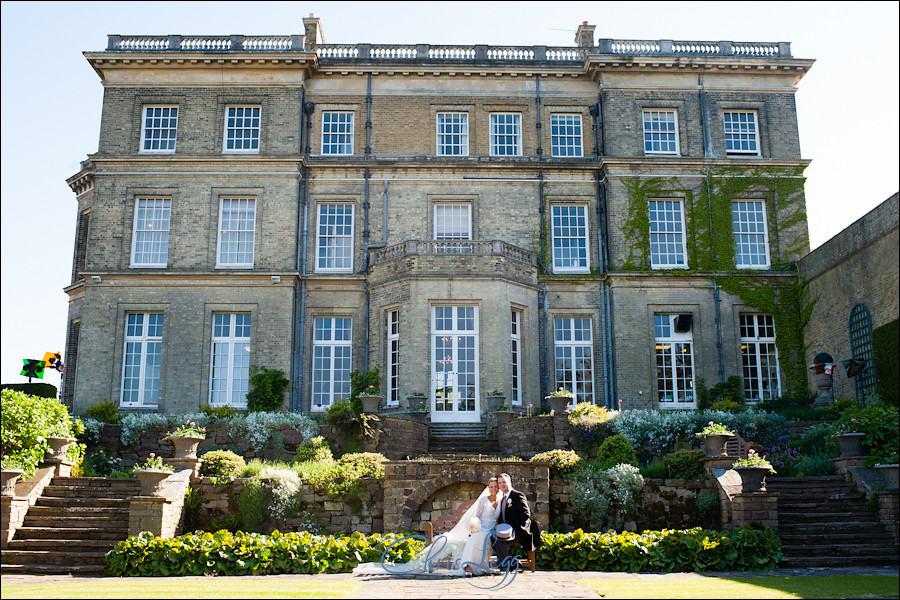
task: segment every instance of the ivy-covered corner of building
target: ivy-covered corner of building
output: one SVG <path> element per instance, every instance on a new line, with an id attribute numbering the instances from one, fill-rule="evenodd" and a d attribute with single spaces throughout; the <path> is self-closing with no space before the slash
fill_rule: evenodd
<path id="1" fill-rule="evenodd" d="M 880 397 L 883 401 L 893 403 L 896 407 L 900 402 L 900 361 L 900 320 L 895 320 L 872 330 L 872 348 L 877 384 L 877 390 Z"/>

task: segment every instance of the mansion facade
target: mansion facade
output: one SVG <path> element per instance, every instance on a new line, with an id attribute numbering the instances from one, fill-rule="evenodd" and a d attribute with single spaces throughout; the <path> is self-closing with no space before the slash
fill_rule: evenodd
<path id="1" fill-rule="evenodd" d="M 789 44 L 595 39 L 594 26 L 582 24 L 572 47 L 326 44 L 319 18 L 305 18 L 303 36 L 109 36 L 107 50 L 84 53 L 105 87 L 98 149 L 68 181 L 79 202 L 61 399 L 78 413 L 107 398 L 126 410 L 193 413 L 203 405 L 245 407 L 251 365 L 282 370 L 292 384 L 286 410 L 317 413 L 348 394 L 351 371 L 380 369 L 385 405 L 404 407 L 415 390 L 425 394 L 432 422 L 480 422 L 493 391 L 523 410 L 563 386 L 583 400 L 611 407 L 677 409 L 697 407 L 696 388 L 740 375 L 748 401 L 783 393 L 805 358 L 787 340 L 795 335 L 784 299 L 797 281 L 796 261 L 808 251 L 801 159 L 794 92 L 813 61 L 792 57 Z M 774 290 L 777 304 L 758 301 L 760 290 Z"/>

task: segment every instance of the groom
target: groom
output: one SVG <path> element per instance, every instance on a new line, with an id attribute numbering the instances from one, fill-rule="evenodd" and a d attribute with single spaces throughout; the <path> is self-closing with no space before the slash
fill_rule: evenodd
<path id="1" fill-rule="evenodd" d="M 514 532 L 514 539 L 510 541 L 496 539 L 493 544 L 501 570 L 506 566 L 505 561 L 509 555 L 510 547 L 517 544 L 522 546 L 526 552 L 535 550 L 541 545 L 540 532 L 536 521 L 532 521 L 531 514 L 525 495 L 521 492 L 512 488 L 510 476 L 504 473 L 498 476 L 498 483 L 502 497 L 501 510 L 498 522 L 510 525 Z"/>

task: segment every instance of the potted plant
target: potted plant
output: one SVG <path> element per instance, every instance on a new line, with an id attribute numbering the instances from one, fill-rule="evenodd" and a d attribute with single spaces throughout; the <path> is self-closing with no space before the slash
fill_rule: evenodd
<path id="1" fill-rule="evenodd" d="M 65 458 L 69 445 L 77 440 L 75 438 L 63 436 L 49 436 L 45 439 L 50 447 L 45 453 L 45 460 L 62 460 Z"/>
<path id="2" fill-rule="evenodd" d="M 707 425 L 699 432 L 695 435 L 703 440 L 706 455 L 710 457 L 719 457 L 727 455 L 726 444 L 728 440 L 734 437 L 734 433 L 721 424 L 709 421 Z"/>
<path id="3" fill-rule="evenodd" d="M 416 388 L 413 394 L 408 397 L 408 409 L 410 418 L 422 422 L 426 422 L 428 415 L 428 408 L 426 396 Z"/>
<path id="4" fill-rule="evenodd" d="M 349 400 L 353 409 L 365 413 L 374 414 L 378 412 L 379 406 L 384 398 L 379 392 L 381 380 L 377 367 L 370 371 L 360 372 L 355 370 L 351 372 L 350 377 L 351 382 Z"/>
<path id="5" fill-rule="evenodd" d="M 167 434 L 166 438 L 172 442 L 175 448 L 174 455 L 174 459 L 197 459 L 197 450 L 199 443 L 205 439 L 206 435 L 206 429 L 202 427 L 198 427 L 195 422 L 190 422 Z"/>
<path id="6" fill-rule="evenodd" d="M 18 478 L 24 474 L 24 466 L 19 458 L 11 458 L 6 455 L 2 455 L 2 468 L 0 468 L 0 472 L 2 472 L 2 479 L 0 479 L 0 495 L 10 497 L 15 495 L 15 486 Z"/>
<path id="7" fill-rule="evenodd" d="M 574 399 L 574 395 L 568 390 L 560 386 L 557 390 L 545 397 L 550 402 L 551 407 L 555 414 L 566 412 Z"/>
<path id="8" fill-rule="evenodd" d="M 493 412 L 498 425 L 498 426 L 508 422 L 516 416 L 510 405 L 504 402 L 496 407 Z"/>
<path id="9" fill-rule="evenodd" d="M 875 469 L 880 472 L 884 480 L 886 490 L 897 490 L 900 486 L 900 481 L 897 480 L 900 478 L 900 460 L 896 451 L 885 458 L 885 462 L 881 463 L 875 465 Z"/>
<path id="10" fill-rule="evenodd" d="M 132 470 L 138 477 L 140 481 L 141 491 L 141 495 L 150 496 L 163 496 L 165 480 L 174 473 L 173 467 L 165 464 L 161 457 L 157 457 L 154 453 L 150 453 L 149 457 L 143 463 L 135 465 Z"/>
<path id="11" fill-rule="evenodd" d="M 379 394 L 379 390 L 376 385 L 368 385 L 358 396 L 358 397 L 362 403 L 363 412 L 370 413 L 377 413 L 379 409 L 380 404 L 383 400 L 383 396 Z"/>
<path id="12" fill-rule="evenodd" d="M 849 422 L 840 423 L 836 429 L 836 433 L 833 437 L 838 443 L 840 450 L 840 458 L 856 458 L 866 456 L 861 445 L 862 440 L 866 434 L 855 431 L 859 426 L 859 421 L 853 417 Z"/>
<path id="13" fill-rule="evenodd" d="M 734 470 L 739 474 L 742 484 L 742 493 L 748 493 L 766 491 L 765 484 L 765 478 L 768 473 L 775 474 L 776 472 L 765 458 L 766 457 L 759 456 L 755 450 L 749 449 L 747 458 L 738 459 L 733 466 Z"/>

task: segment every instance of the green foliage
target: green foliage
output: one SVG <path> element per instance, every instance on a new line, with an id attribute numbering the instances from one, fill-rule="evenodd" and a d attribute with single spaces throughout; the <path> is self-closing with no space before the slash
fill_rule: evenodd
<path id="1" fill-rule="evenodd" d="M 801 453 L 806 456 L 810 456 L 818 454 L 827 454 L 829 458 L 837 456 L 837 448 L 832 439 L 834 433 L 834 429 L 832 425 L 828 423 L 823 423 L 815 426 L 808 427 L 801 435 L 797 445 Z"/>
<path id="2" fill-rule="evenodd" d="M 107 399 L 103 401 L 88 407 L 85 411 L 85 416 L 96 420 L 102 423 L 114 424 L 120 422 L 120 416 L 118 408 L 115 403 Z"/>
<path id="3" fill-rule="evenodd" d="M 738 412 L 744 409 L 744 405 L 740 403 L 729 400 L 720 400 L 713 403 L 709 408 L 712 410 L 727 412 Z"/>
<path id="4" fill-rule="evenodd" d="M 529 460 L 533 462 L 550 462 L 549 473 L 551 479 L 556 479 L 565 478 L 576 471 L 581 465 L 581 459 L 576 452 L 569 450 L 555 449 L 550 451 L 544 452 L 535 455 Z"/>
<path id="5" fill-rule="evenodd" d="M 666 479 L 668 476 L 668 468 L 662 460 L 655 460 L 639 468 L 642 476 L 648 479 Z"/>
<path id="6" fill-rule="evenodd" d="M 543 546 L 538 549 L 536 557 L 539 566 L 544 569 L 583 571 L 587 570 L 636 572 L 641 571 L 669 572 L 680 571 L 751 571 L 773 569 L 783 558 L 780 541 L 775 533 L 769 528 L 756 529 L 745 526 L 732 531 L 722 532 L 701 529 L 648 531 L 639 534 L 630 532 L 585 533 L 580 529 L 570 533 L 542 533 Z"/>
<path id="7" fill-rule="evenodd" d="M 305 441 L 298 446 L 293 462 L 303 462 L 310 461 L 329 460 L 334 459 L 329 441 L 322 436 L 317 436 Z"/>
<path id="8" fill-rule="evenodd" d="M 860 404 L 855 398 L 838 398 L 831 403 L 826 409 L 835 414 L 835 418 L 838 418 L 846 410 L 852 408 L 859 408 Z"/>
<path id="9" fill-rule="evenodd" d="M 83 475 L 87 477 L 109 477 L 115 472 L 120 471 L 121 459 L 119 458 L 107 455 L 103 449 L 97 449 L 86 456 L 83 465 Z"/>
<path id="10" fill-rule="evenodd" d="M 253 476 L 244 486 L 238 497 L 238 511 L 240 518 L 242 527 L 248 531 L 257 531 L 262 527 L 267 500 L 267 494 L 259 478 Z"/>
<path id="11" fill-rule="evenodd" d="M 824 454 L 817 454 L 815 455 L 802 457 L 797 464 L 798 476 L 802 477 L 821 476 L 832 475 L 835 471 L 834 464 L 830 455 Z"/>
<path id="12" fill-rule="evenodd" d="M 210 421 L 223 421 L 231 418 L 239 414 L 240 411 L 236 408 L 228 405 L 216 406 L 215 407 L 209 404 L 204 404 L 201 408 L 202 413 L 209 418 Z"/>
<path id="13" fill-rule="evenodd" d="M 864 408 L 851 408 L 843 412 L 835 425 L 836 430 L 854 431 L 865 434 L 861 444 L 868 455 L 864 464 L 870 467 L 883 462 L 891 455 L 898 452 L 900 437 L 898 430 L 898 408 L 894 406 L 887 406 L 879 404 L 870 404 Z"/>
<path id="14" fill-rule="evenodd" d="M 249 384 L 250 388 L 246 396 L 248 403 L 248 411 L 253 412 L 276 412 L 281 410 L 284 402 L 284 392 L 289 388 L 290 383 L 281 370 L 273 369 L 251 365 L 250 370 Z"/>
<path id="15" fill-rule="evenodd" d="M 362 404 L 357 397 L 362 394 L 367 395 L 377 395 L 380 388 L 381 379 L 377 365 L 374 370 L 362 372 L 355 370 L 350 372 L 350 393 L 348 399 L 354 412 L 358 413 L 362 413 Z"/>
<path id="16" fill-rule="evenodd" d="M 620 464 L 626 464 L 637 466 L 638 462 L 634 446 L 628 438 L 621 434 L 616 434 L 606 439 L 601 445 L 596 460 L 596 467 L 600 469 L 608 469 Z"/>
<path id="17" fill-rule="evenodd" d="M 577 403 L 570 412 L 568 419 L 577 447 L 582 450 L 587 451 L 598 446 L 608 437 L 612 434 L 612 421 L 618 413 L 588 402 Z"/>
<path id="18" fill-rule="evenodd" d="M 744 406 L 744 392 L 741 379 L 737 376 L 729 376 L 726 381 L 715 384 L 712 388 L 707 388 L 704 379 L 698 378 L 696 385 L 696 392 L 698 409 L 712 408 L 714 410 L 726 410 L 721 408 L 717 408 L 713 405 L 723 401 L 727 406 L 738 405 L 738 410 Z"/>
<path id="19" fill-rule="evenodd" d="M 0 392 L 0 431 L 2 431 L 2 454 L 21 461 L 24 470 L 23 479 L 31 477 L 49 447 L 46 438 L 51 436 L 72 437 L 78 429 L 83 432 L 83 426 L 79 420 L 70 419 L 66 408 L 55 399 L 33 396 L 10 389 L 5 389 Z M 83 456 L 84 444 L 71 444 L 67 455 L 69 459 Z"/>
<path id="20" fill-rule="evenodd" d="M 361 413 L 361 404 L 357 397 L 356 402 L 360 407 L 358 411 L 350 400 L 340 400 L 332 404 L 327 411 L 327 421 L 346 434 L 348 438 L 355 438 L 359 436 L 374 438 L 377 431 L 381 426 L 380 418 L 375 414 Z"/>
<path id="21" fill-rule="evenodd" d="M 883 400 L 896 406 L 900 403 L 900 320 L 896 319 L 872 330 L 872 349 L 878 394 Z"/>
<path id="22" fill-rule="evenodd" d="M 707 474 L 703 465 L 700 460 L 706 453 L 702 450 L 682 450 L 667 454 L 663 458 L 663 462 L 667 469 L 669 478 L 674 479 L 705 479 Z"/>
<path id="23" fill-rule="evenodd" d="M 190 534 L 170 539 L 159 538 L 145 532 L 120 542 L 107 554 L 107 574 L 114 576 L 165 576 L 310 574 L 351 572 L 360 562 L 376 562 L 381 560 L 382 553 L 390 547 L 386 561 L 407 562 L 424 547 L 423 541 L 408 539 L 395 544 L 403 536 L 395 534 L 365 536 L 359 533 L 344 537 L 318 536 L 308 532 L 282 533 L 275 531 L 268 535 L 219 530 L 215 533 Z"/>
<path id="24" fill-rule="evenodd" d="M 636 467 L 628 464 L 619 464 L 603 471 L 588 466 L 575 474 L 571 486 L 571 504 L 573 513 L 589 521 L 594 528 L 621 528 L 626 513 L 633 510 L 635 502 L 634 496 L 643 490 L 644 480 Z"/>
<path id="25" fill-rule="evenodd" d="M 47 398 L 57 398 L 57 389 L 54 385 L 44 382 L 35 382 L 30 384 L 26 383 L 22 383 L 4 384 L 0 385 L 0 390 L 7 389 L 23 392 L 32 395 Z"/>
<path id="26" fill-rule="evenodd" d="M 198 523 L 202 506 L 202 494 L 198 489 L 189 487 L 186 491 L 184 500 L 185 518 L 185 522 L 184 527 L 186 531 L 192 531 L 196 529 L 196 524 Z"/>
<path id="27" fill-rule="evenodd" d="M 233 452 L 225 450 L 216 450 L 207 452 L 201 456 L 203 462 L 200 468 L 200 475 L 208 477 L 236 477 L 241 475 L 247 465 L 244 458 Z"/>
<path id="28" fill-rule="evenodd" d="M 384 463 L 387 459 L 381 453 L 351 453 L 343 455 L 337 462 L 344 472 L 345 480 L 353 477 L 358 478 L 384 478 Z"/>

